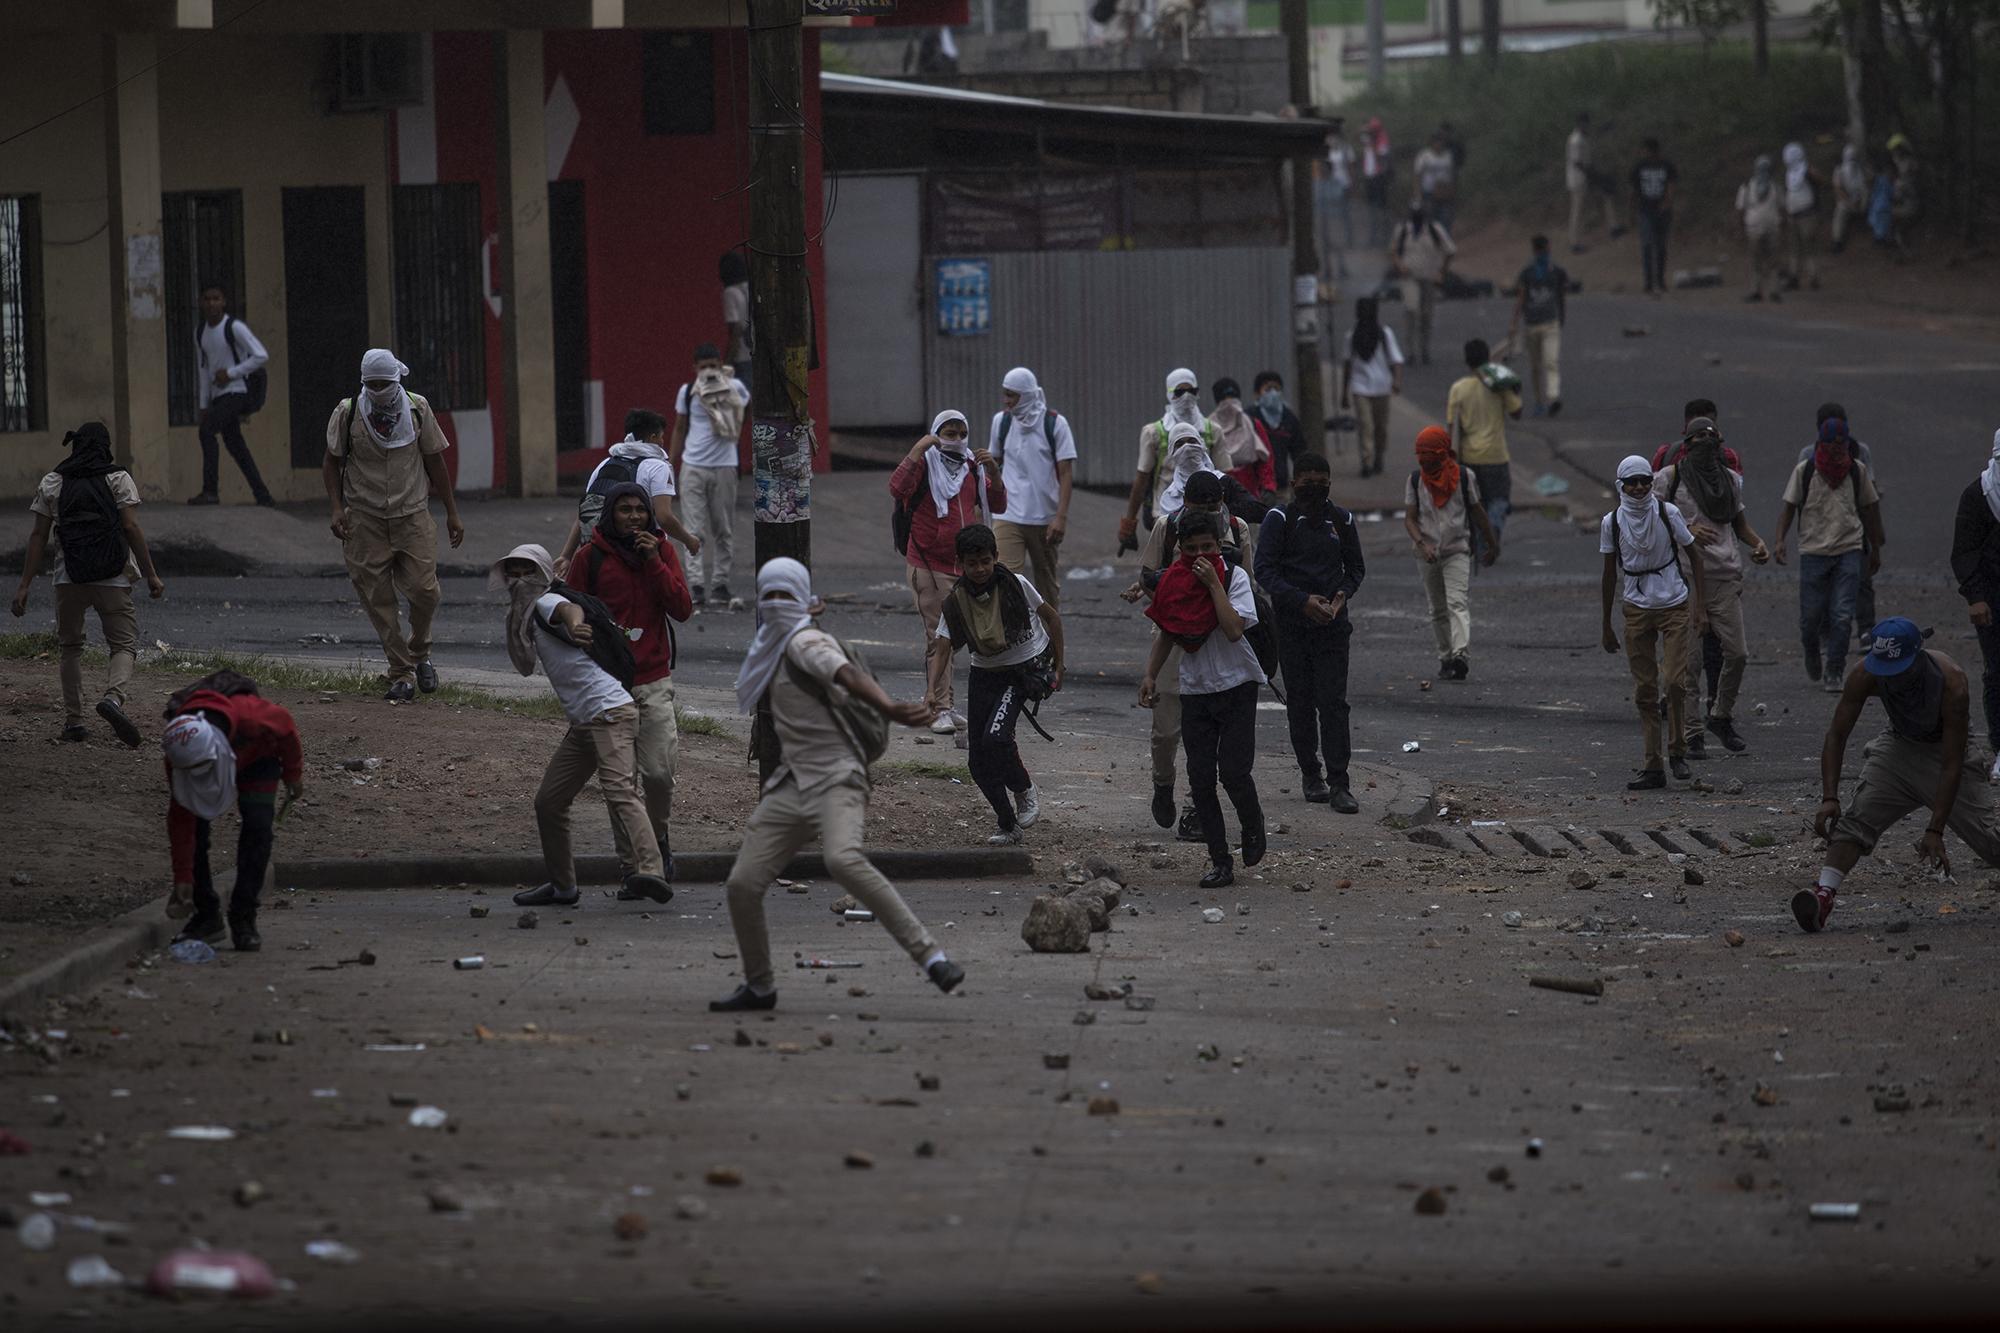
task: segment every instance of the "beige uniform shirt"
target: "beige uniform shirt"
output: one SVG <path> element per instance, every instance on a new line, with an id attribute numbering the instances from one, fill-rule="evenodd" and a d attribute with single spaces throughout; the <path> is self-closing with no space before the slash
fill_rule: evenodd
<path id="1" fill-rule="evenodd" d="M 343 493 L 347 506 L 380 518 L 400 518 L 426 509 L 430 489 L 423 456 L 442 453 L 450 446 L 437 423 L 435 414 L 421 394 L 409 393 L 418 427 L 418 438 L 410 445 L 385 450 L 370 434 L 358 408 L 354 410 L 343 439 L 340 424 L 349 417 L 352 400 L 343 400 L 334 410 L 327 425 L 327 451 L 343 461 Z"/>
<path id="2" fill-rule="evenodd" d="M 1823 476 L 1813 475 L 1808 486 L 1805 475 L 1816 472 L 1810 459 L 1794 468 L 1782 497 L 1785 503 L 1798 507 L 1797 522 L 1800 555 L 1835 556 L 1863 549 L 1865 530 L 1859 510 L 1880 502 L 1869 468 L 1856 461 L 1838 489 L 1829 485 Z"/>
<path id="3" fill-rule="evenodd" d="M 851 696 L 833 680 L 848 660 L 833 637 L 824 631 L 808 627 L 793 635 L 785 651 L 786 664 L 775 673 L 769 692 L 773 718 L 782 750 L 782 759 L 763 789 L 774 790 L 789 774 L 805 796 L 844 779 L 866 780 L 865 769 L 827 707 L 793 680 L 789 665 L 825 687 L 833 702 L 844 705 Z"/>
<path id="4" fill-rule="evenodd" d="M 1461 466 L 1461 483 L 1445 506 L 1435 505 L 1420 476 L 1414 473 L 1406 480 L 1404 504 L 1416 508 L 1418 529 L 1426 540 L 1436 545 L 1439 558 L 1471 552 L 1471 526 L 1466 502 L 1483 503 L 1478 480 L 1468 467 Z"/>

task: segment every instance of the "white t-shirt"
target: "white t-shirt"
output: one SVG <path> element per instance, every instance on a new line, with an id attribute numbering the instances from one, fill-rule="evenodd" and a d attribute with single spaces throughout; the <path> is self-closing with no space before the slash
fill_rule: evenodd
<path id="1" fill-rule="evenodd" d="M 664 459 L 649 459 L 639 460 L 634 481 L 651 496 L 677 496 L 677 491 L 674 473 L 670 462 Z M 586 484 L 586 490 L 596 482 L 598 475 L 609 459 L 594 468 Z"/>
<path id="2" fill-rule="evenodd" d="M 1588 170 L 1592 164 L 1592 153 L 1589 139 L 1581 129 L 1574 129 L 1566 140 L 1565 169 L 1567 190 L 1574 192 L 1583 190 L 1588 185 Z"/>
<path id="3" fill-rule="evenodd" d="M 1383 397 L 1391 395 L 1393 388 L 1393 366 L 1405 364 L 1405 359 L 1393 332 L 1386 324 L 1382 324 L 1380 341 L 1373 357 L 1364 361 L 1354 355 L 1352 330 L 1347 337 L 1347 354 L 1352 363 L 1349 394 L 1370 397 Z"/>
<path id="4" fill-rule="evenodd" d="M 32 513 L 49 517 L 53 524 L 58 517 L 64 478 L 60 473 L 52 471 L 43 477 L 29 508 Z M 138 505 L 141 499 L 130 472 L 121 470 L 104 476 L 114 501 L 120 510 Z M 97 581 L 90 586 L 130 588 L 140 579 L 135 556 L 130 553 L 128 543 L 128 555 L 124 570 L 119 575 Z M 59 531 L 53 528 L 49 544 L 53 554 L 53 582 L 58 585 L 71 583 L 66 572 Z"/>
<path id="5" fill-rule="evenodd" d="M 725 324 L 737 326 L 741 331 L 732 339 L 729 359 L 733 364 L 752 360 L 754 345 L 754 330 L 750 316 L 751 299 L 748 281 L 723 287 L 722 292 L 722 311 Z"/>
<path id="6" fill-rule="evenodd" d="M 608 711 L 634 702 L 631 694 L 585 652 L 536 623 L 535 643 L 544 670 L 571 723 L 585 726 L 601 719 Z M 539 615 L 553 625 L 566 599 L 555 593 L 546 593 L 535 602 Z"/>
<path id="7" fill-rule="evenodd" d="M 1076 447 L 1067 417 L 1061 417 L 1054 428 L 1053 448 L 1048 434 L 1055 412 L 1045 410 L 1041 421 L 1032 429 L 1022 427 L 1018 421 L 1012 423 L 1003 449 L 1000 443 L 1001 424 L 1009 418 L 1005 411 L 994 414 L 989 433 L 989 449 L 1002 457 L 1002 479 L 1009 507 L 995 519 L 1028 526 L 1047 524 L 1056 514 L 1060 498 L 1056 463 L 1077 458 Z"/>
<path id="8" fill-rule="evenodd" d="M 703 467 L 737 469 L 739 461 L 737 440 L 719 438 L 706 409 L 692 396 L 690 384 L 682 384 L 676 398 L 676 411 L 688 424 L 682 459 L 683 467 Z M 740 379 L 731 378 L 730 382 L 739 403 L 747 406 L 750 400 L 749 390 Z"/>
<path id="9" fill-rule="evenodd" d="M 246 376 L 268 364 L 268 351 L 247 324 L 230 316 L 212 325 L 203 322 L 198 335 L 198 404 L 204 408 L 210 406 L 215 397 L 223 394 L 247 392 Z M 230 377 L 226 385 L 217 387 L 212 381 L 216 369 L 229 369 Z M 232 336 L 239 356 L 230 354 L 229 341 Z"/>
<path id="10" fill-rule="evenodd" d="M 1688 599 L 1689 588 L 1677 560 L 1675 546 L 1690 547 L 1695 541 L 1677 505 L 1664 503 L 1667 523 L 1652 522 L 1651 542 L 1642 544 L 1636 541 L 1631 524 L 1620 517 L 1617 548 L 1612 541 L 1612 519 L 1618 511 L 1605 515 L 1600 526 L 1600 554 L 1618 554 L 1623 582 L 1623 600 L 1642 610 L 1666 609 L 1681 605 Z M 1664 504 L 1649 495 L 1649 503 Z M 1622 571 L 1658 571 L 1650 573 L 1634 573 Z"/>
<path id="11" fill-rule="evenodd" d="M 1178 670 L 1182 695 L 1222 692 L 1250 682 L 1265 683 L 1266 679 L 1247 636 L 1232 642 L 1219 625 L 1195 652 L 1184 653 Z M 1258 623 L 1254 593 L 1249 573 L 1240 566 L 1231 571 L 1228 600 L 1247 628 Z"/>
<path id="12" fill-rule="evenodd" d="M 973 651 L 969 654 L 972 665 L 987 669 L 1000 669 L 1023 664 L 1033 660 L 1049 647 L 1049 638 L 1046 627 L 1038 613 L 1044 601 L 1031 581 L 1014 575 L 1003 567 L 996 565 L 994 577 L 996 581 L 1003 575 L 1015 578 L 1026 597 L 1032 631 L 1029 639 L 990 657 Z M 942 614 L 932 632 L 936 638 L 949 638 L 949 630 Z"/>

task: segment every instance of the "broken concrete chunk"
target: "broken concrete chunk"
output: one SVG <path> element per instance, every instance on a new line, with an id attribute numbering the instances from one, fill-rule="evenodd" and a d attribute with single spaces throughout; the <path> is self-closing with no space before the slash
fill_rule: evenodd
<path id="1" fill-rule="evenodd" d="M 1092 922 L 1090 913 L 1082 903 L 1045 892 L 1033 900 L 1021 930 L 1022 938 L 1035 953 L 1073 953 L 1088 952 Z"/>

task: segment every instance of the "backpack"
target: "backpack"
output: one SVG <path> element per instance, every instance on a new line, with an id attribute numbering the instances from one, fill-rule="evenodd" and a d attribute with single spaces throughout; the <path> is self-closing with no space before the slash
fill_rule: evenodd
<path id="1" fill-rule="evenodd" d="M 253 415 L 266 405 L 268 390 L 268 376 L 266 367 L 261 367 L 245 375 L 245 406 L 239 409 L 239 416 L 246 417 Z M 232 329 L 237 321 L 234 316 L 225 314 L 222 326 L 224 338 L 233 359 L 240 360 L 241 356 Z M 199 350 L 201 333 L 206 324 L 197 324 L 196 335 L 196 345 Z"/>
<path id="2" fill-rule="evenodd" d="M 586 623 L 592 631 L 591 643 L 585 651 L 595 663 L 627 690 L 633 686 L 637 668 L 626 629 L 620 625 L 604 603 L 596 597 L 557 580 L 550 585 L 550 590 L 580 608 Z M 537 610 L 535 623 L 559 640 L 578 647 L 565 631 L 553 624 Z"/>
<path id="3" fill-rule="evenodd" d="M 1002 412 L 998 436 L 992 451 L 996 458 L 1002 458 L 1007 439 L 1010 433 L 1013 420 L 1012 413 Z M 1060 429 L 1062 422 L 1060 414 L 1049 408 L 1045 413 L 1044 433 L 1053 448 L 1054 435 Z"/>
<path id="4" fill-rule="evenodd" d="M 597 471 L 579 502 L 578 521 L 580 528 L 580 542 L 588 542 L 600 522 L 609 493 L 615 486 L 635 482 L 640 460 L 619 457 L 614 455 L 607 458 Z"/>
<path id="5" fill-rule="evenodd" d="M 211 692 L 230 697 L 245 695 L 261 697 L 256 680 L 231 669 L 223 667 L 173 692 L 161 716 L 170 719 L 179 715 L 185 710 L 186 702 L 196 692 Z"/>
<path id="6" fill-rule="evenodd" d="M 1622 541 L 1618 519 L 1618 509 L 1614 508 L 1611 514 L 1611 535 L 1620 570 L 1627 577 L 1642 579 L 1662 572 L 1671 566 L 1691 593 L 1692 588 L 1681 562 L 1681 546 L 1673 537 L 1671 525 L 1665 513 L 1666 501 L 1657 495 L 1655 499 L 1658 516 L 1663 526 L 1667 527 L 1672 555 L 1670 563 L 1644 570 L 1634 570 L 1624 567 Z"/>
<path id="7" fill-rule="evenodd" d="M 128 549 L 116 501 L 105 475 L 65 477 L 59 496 L 55 526 L 67 577 L 72 583 L 85 584 L 118 577 L 125 569 Z"/>
<path id="8" fill-rule="evenodd" d="M 796 667 L 787 656 L 784 667 L 791 682 L 825 707 L 843 738 L 866 771 L 888 751 L 889 720 L 868 704 L 851 701 L 836 706 L 826 688 Z M 752 722 L 749 755 L 760 762 L 764 772 L 769 773 L 781 760 L 781 747 L 771 709 L 760 706 Z M 834 639 L 849 663 L 871 678 L 875 678 L 864 657 L 844 641 Z"/>
<path id="9" fill-rule="evenodd" d="M 916 506 L 930 495 L 927 482 L 920 485 L 907 501 L 897 500 L 892 516 L 892 538 L 898 554 L 907 555 L 909 541 L 913 528 Z M 983 520 L 990 522 L 991 514 L 987 496 L 987 484 L 984 470 L 971 465 L 978 478 L 979 507 Z"/>
<path id="10" fill-rule="evenodd" d="M 588 587 L 581 590 L 594 597 L 603 564 L 606 557 L 603 549 L 592 543 L 583 548 L 582 556 Z M 669 671 L 678 663 L 677 636 L 673 628 L 673 622 L 670 617 L 664 619 L 669 642 Z M 665 559 L 672 548 L 662 536 L 661 558 Z"/>
<path id="11" fill-rule="evenodd" d="M 355 411 L 355 399 L 350 397 L 342 401 L 341 408 L 342 413 L 341 422 L 336 438 L 342 441 L 344 448 L 339 457 L 343 474 L 351 453 L 351 432 Z M 411 395 L 410 400 L 413 423 L 420 437 L 423 429 L 424 406 Z"/>

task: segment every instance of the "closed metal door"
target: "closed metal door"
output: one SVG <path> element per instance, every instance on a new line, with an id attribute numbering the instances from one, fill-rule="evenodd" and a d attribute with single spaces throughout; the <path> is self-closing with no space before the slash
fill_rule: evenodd
<path id="1" fill-rule="evenodd" d="M 916 175 L 835 177 L 835 212 L 826 237 L 826 267 L 830 425 L 839 428 L 919 427 L 928 424 L 924 392 L 924 307 L 921 275 L 921 178 Z"/>

